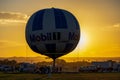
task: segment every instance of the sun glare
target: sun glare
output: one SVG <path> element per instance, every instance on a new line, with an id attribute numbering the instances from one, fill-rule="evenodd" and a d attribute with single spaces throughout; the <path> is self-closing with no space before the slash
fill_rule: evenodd
<path id="1" fill-rule="evenodd" d="M 79 45 L 80 49 L 85 49 L 87 47 L 89 40 L 87 34 L 85 32 L 81 32 L 80 41 L 78 45 Z"/>

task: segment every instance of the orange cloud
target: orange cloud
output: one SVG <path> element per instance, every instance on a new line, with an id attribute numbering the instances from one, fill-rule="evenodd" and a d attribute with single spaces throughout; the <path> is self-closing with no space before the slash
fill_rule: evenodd
<path id="1" fill-rule="evenodd" d="M 25 46 L 25 44 L 16 42 L 8 41 L 4 40 L 0 40 L 0 46 L 1 44 L 0 48 L 5 48 L 12 47 L 21 46 Z"/>
<path id="2" fill-rule="evenodd" d="M 13 12 L 0 12 L 0 23 L 4 24 L 10 22 L 15 22 L 26 23 L 27 22 L 28 16 L 25 14 Z"/>

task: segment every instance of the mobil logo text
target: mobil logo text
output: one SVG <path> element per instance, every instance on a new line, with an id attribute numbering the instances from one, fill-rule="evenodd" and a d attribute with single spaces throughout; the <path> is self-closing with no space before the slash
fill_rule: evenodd
<path id="1" fill-rule="evenodd" d="M 62 35 L 61 34 L 60 32 L 50 32 L 46 33 L 32 34 L 30 36 L 30 41 L 33 42 L 45 41 L 56 40 L 61 40 Z M 79 34 L 74 32 L 69 32 L 68 36 L 65 37 L 68 37 L 68 40 L 79 40 Z"/>

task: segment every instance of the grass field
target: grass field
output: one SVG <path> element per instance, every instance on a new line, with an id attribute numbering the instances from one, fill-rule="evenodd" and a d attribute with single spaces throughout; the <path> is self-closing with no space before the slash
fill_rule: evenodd
<path id="1" fill-rule="evenodd" d="M 53 74 L 50 76 L 49 76 L 46 74 L 26 74 L 28 73 L 24 74 L 26 73 L 16 74 L 4 73 L 0 73 L 0 80 L 120 80 L 120 73 L 65 73 L 57 74 Z"/>

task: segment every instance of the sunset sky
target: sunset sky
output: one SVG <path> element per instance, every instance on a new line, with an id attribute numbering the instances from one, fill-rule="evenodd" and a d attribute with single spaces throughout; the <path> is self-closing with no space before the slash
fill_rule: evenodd
<path id="1" fill-rule="evenodd" d="M 28 18 L 35 12 L 41 9 L 47 8 L 51 8 L 53 7 L 57 8 L 61 8 L 69 11 L 75 15 L 79 22 L 81 30 L 81 38 L 79 43 L 77 47 L 74 51 L 70 53 L 63 57 L 120 57 L 120 0 L 0 0 L 0 57 L 10 57 L 15 56 L 19 57 L 21 56 L 28 57 L 41 56 L 40 54 L 36 53 L 35 53 L 30 49 L 25 40 L 25 29 Z"/>

